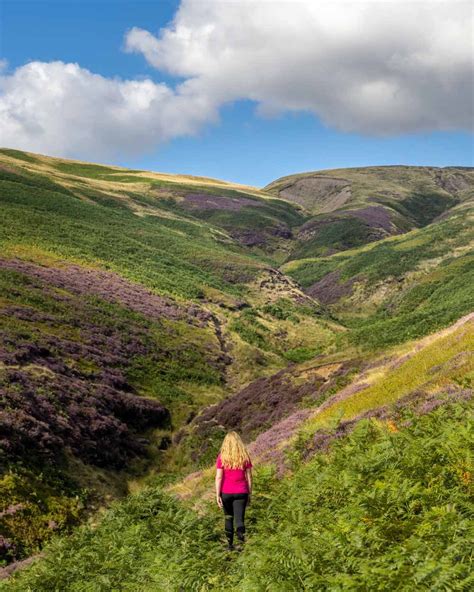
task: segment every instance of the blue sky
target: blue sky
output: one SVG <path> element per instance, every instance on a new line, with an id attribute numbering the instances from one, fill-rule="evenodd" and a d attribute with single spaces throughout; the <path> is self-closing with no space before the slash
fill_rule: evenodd
<path id="1" fill-rule="evenodd" d="M 218 119 L 209 118 L 191 134 L 171 134 L 170 138 L 129 153 L 87 158 L 87 144 L 71 154 L 84 160 L 115 163 L 136 168 L 210 176 L 261 186 L 283 175 L 308 170 L 384 164 L 449 165 L 474 165 L 472 135 L 467 131 L 416 130 L 398 133 L 391 128 L 389 133 L 373 133 L 369 131 L 345 131 L 337 124 L 323 123 L 316 111 L 281 108 L 275 116 L 257 114 L 251 89 L 248 96 L 227 99 L 217 106 Z M 173 66 L 158 68 L 152 66 L 143 53 L 124 52 L 124 37 L 133 26 L 158 36 L 158 31 L 169 24 L 179 5 L 176 1 L 81 0 L 49 1 L 2 0 L 2 41 L 0 57 L 7 60 L 9 76 L 30 61 L 77 63 L 83 68 L 109 79 L 116 77 L 127 80 L 150 78 L 154 83 L 164 83 L 172 89 L 187 77 L 178 70 L 173 72 Z M 61 156 L 59 144 L 51 144 L 51 150 L 34 150 Z M 19 147 L 27 149 L 28 136 Z"/>

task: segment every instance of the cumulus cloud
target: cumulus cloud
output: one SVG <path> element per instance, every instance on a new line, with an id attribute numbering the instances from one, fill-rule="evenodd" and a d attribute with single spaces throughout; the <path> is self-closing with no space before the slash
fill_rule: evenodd
<path id="1" fill-rule="evenodd" d="M 262 116 L 288 111 L 308 111 L 339 130 L 375 135 L 385 135 L 434 130 L 468 129 L 472 124 L 473 81 L 471 68 L 472 22 L 471 4 L 460 0 L 431 0 L 402 2 L 389 0 L 240 0 L 183 0 L 171 24 L 156 34 L 140 28 L 130 28 L 125 37 L 125 51 L 140 53 L 155 68 L 178 78 L 176 88 L 146 80 L 109 79 L 93 73 L 76 64 L 31 62 L 0 78 L 0 122 L 3 145 L 68 156 L 98 158 L 138 154 L 175 137 L 194 133 L 207 123 L 216 120 L 220 105 L 242 99 L 254 100 Z"/>
<path id="2" fill-rule="evenodd" d="M 157 37 L 142 29 L 133 28 L 126 37 L 127 51 L 141 52 L 154 67 L 188 79 L 196 91 L 207 93 L 221 102 L 243 98 L 256 100 L 262 114 L 290 110 L 304 110 L 312 112 L 328 124 L 343 130 L 374 134 L 394 134 L 427 130 L 465 129 L 472 125 L 472 5 L 468 2 L 430 0 L 426 1 L 340 0 L 323 1 L 311 0 L 239 2 L 184 0 L 171 26 L 161 31 Z"/>
<path id="3" fill-rule="evenodd" d="M 18 68 L 15 72 L 0 79 L 0 126 L 3 145 L 52 154 L 76 157 L 98 158 L 107 157 L 112 158 L 141 153 L 170 138 L 195 133 L 203 123 L 212 120 L 216 115 L 215 107 L 208 102 L 205 95 L 191 96 L 184 87 L 180 90 L 174 91 L 164 84 L 157 84 L 150 80 L 131 80 L 109 79 L 93 73 L 75 64 L 59 62 L 32 62 Z"/>

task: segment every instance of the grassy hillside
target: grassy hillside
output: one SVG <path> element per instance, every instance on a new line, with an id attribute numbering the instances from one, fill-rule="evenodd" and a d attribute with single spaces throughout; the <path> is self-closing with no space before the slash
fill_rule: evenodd
<path id="1" fill-rule="evenodd" d="M 337 317 L 352 329 L 350 339 L 355 343 L 371 347 L 382 347 L 426 334 L 444 326 L 472 310 L 474 305 L 474 261 L 473 256 L 474 234 L 474 208 L 467 208 L 463 211 L 422 229 L 328 257 L 305 259 L 288 263 L 282 269 L 300 283 L 307 292 L 329 307 Z"/>
<path id="2" fill-rule="evenodd" d="M 169 176 L 68 161 L 8 150 L 0 152 L 0 209 L 3 223 L 0 232 L 0 407 L 0 524 L 5 542 L 0 545 L 0 562 L 35 553 L 48 538 L 82 520 L 86 514 L 113 497 L 124 495 L 132 482 L 151 469 L 162 470 L 173 434 L 201 409 L 256 378 L 284 367 L 292 358 L 303 359 L 335 347 L 339 325 L 323 320 L 320 305 L 269 264 L 266 253 L 259 259 L 250 247 L 245 247 L 220 225 L 202 221 L 197 210 L 181 205 L 189 198 L 216 199 L 244 221 L 249 211 L 260 225 L 271 218 L 282 224 L 299 220 L 299 210 L 283 201 L 267 197 L 250 188 L 241 188 L 213 180 Z M 172 460 L 184 467 L 188 459 Z"/>
<path id="3" fill-rule="evenodd" d="M 470 169 L 418 167 L 370 167 L 298 175 L 279 180 L 263 190 L 205 178 L 169 175 L 59 159 L 7 149 L 0 150 L 0 356 L 0 569 L 47 548 L 45 558 L 1 585 L 1 589 L 42 590 L 338 590 L 399 589 L 414 581 L 420 589 L 467 589 L 469 557 L 461 549 L 466 537 L 472 469 L 464 423 L 472 414 L 474 276 L 472 216 L 473 174 Z M 249 542 L 241 556 L 226 556 L 222 549 L 221 514 L 212 504 L 212 464 L 224 432 L 239 429 L 249 446 L 257 468 L 255 500 L 249 514 Z M 127 494 L 108 511 L 96 513 Z M 223 560 L 229 568 L 220 576 Z"/>
<path id="4" fill-rule="evenodd" d="M 443 168 L 428 167 L 387 166 L 346 169 L 339 169 L 293 175 L 276 180 L 264 189 L 270 193 L 303 206 L 313 217 L 299 228 L 295 236 L 297 242 L 288 259 L 298 259 L 313 256 L 322 256 L 349 249 L 425 226 L 455 208 L 462 209 L 466 202 L 472 203 L 474 196 L 474 169 L 450 167 Z"/>
<path id="5" fill-rule="evenodd" d="M 36 209 L 43 212 L 51 192 L 76 199 L 64 201 L 62 210 L 56 209 L 56 216 L 74 214 L 79 217 L 89 204 L 104 205 L 111 216 L 109 240 L 116 229 L 126 236 L 133 232 L 133 222 L 141 227 L 146 241 L 150 242 L 150 233 L 157 234 L 154 240 L 160 242 L 160 247 L 168 250 L 169 264 L 183 266 L 183 258 L 189 260 L 185 275 L 190 281 L 180 289 L 187 294 L 186 289 L 194 293 L 200 282 L 189 267 L 191 261 L 200 266 L 208 261 L 210 270 L 221 279 L 224 274 L 222 256 L 230 251 L 235 253 L 228 263 L 245 269 L 248 257 L 239 257 L 238 253 L 253 251 L 261 255 L 285 250 L 292 228 L 307 219 L 299 207 L 255 189 L 204 178 L 166 175 L 49 158 L 28 154 L 10 150 L 1 151 L 3 191 L 15 194 L 15 204 L 28 206 L 28 191 L 21 202 L 17 184 L 37 188 Z M 102 208 L 96 208 L 90 223 L 100 225 L 104 224 Z M 129 245 L 123 256 L 133 253 L 133 245 Z M 94 254 L 107 256 L 107 252 L 99 251 Z M 165 272 L 161 280 L 169 282 Z M 229 272 L 226 279 L 234 279 Z M 201 248 L 196 252 L 196 241 Z M 126 219 L 131 212 L 136 215 Z M 183 240 L 177 241 L 177 234 Z"/>
<path id="6" fill-rule="evenodd" d="M 222 549 L 221 515 L 210 502 L 201 515 L 157 489 L 147 490 L 108 511 L 96 528 L 83 527 L 72 538 L 56 542 L 48 552 L 48 561 L 41 561 L 0 589 L 28 591 L 75 590 L 237 590 L 395 590 L 426 590 L 469 589 L 471 551 L 466 543 L 473 506 L 470 492 L 473 466 L 465 445 L 472 444 L 473 424 L 472 407 L 461 402 L 437 408 L 426 415 L 418 416 L 408 409 L 401 410 L 393 420 L 365 420 L 348 436 L 333 443 L 326 453 L 317 455 L 304 463 L 296 462 L 292 479 L 281 481 L 262 468 L 256 477 L 260 487 L 247 514 L 251 534 L 243 553 L 228 557 Z"/>
<path id="7" fill-rule="evenodd" d="M 259 381 L 238 394 L 204 411 L 190 424 L 188 437 L 191 443 L 199 442 L 201 452 L 217 436 L 216 445 L 222 435 L 222 428 L 237 428 L 251 440 L 250 450 L 257 463 L 270 463 L 280 474 L 288 471 L 288 449 L 323 445 L 335 435 L 342 436 L 362 418 L 387 416 L 392 406 L 416 403 L 430 408 L 443 393 L 453 397 L 473 395 L 474 359 L 471 353 L 474 347 L 474 318 L 472 312 L 445 329 L 419 340 L 410 341 L 400 346 L 384 349 L 378 355 L 349 359 L 340 354 L 312 360 L 278 373 L 269 381 Z M 180 497 L 197 499 L 212 495 L 212 471 L 205 468 L 170 488 Z"/>

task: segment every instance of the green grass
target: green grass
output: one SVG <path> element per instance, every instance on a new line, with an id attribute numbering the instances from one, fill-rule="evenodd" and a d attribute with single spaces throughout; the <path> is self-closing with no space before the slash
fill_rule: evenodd
<path id="1" fill-rule="evenodd" d="M 25 152 L 13 149 L 2 148 L 4 149 L 0 149 L 0 153 L 5 155 L 25 162 L 32 163 L 36 163 L 39 161 L 34 156 Z"/>
<path id="2" fill-rule="evenodd" d="M 0 528 L 2 535 L 15 542 L 17 555 L 25 557 L 38 552 L 46 542 L 59 532 L 64 532 L 79 524 L 85 513 L 85 508 L 89 500 L 90 493 L 84 489 L 63 470 L 45 464 L 41 473 L 36 470 L 18 463 L 9 466 L 0 476 L 0 498 L 4 507 L 15 507 L 21 505 L 21 509 L 11 516 L 0 517 Z"/>
<path id="3" fill-rule="evenodd" d="M 422 418 L 409 417 L 410 426 L 394 434 L 377 422 L 364 421 L 350 437 L 333 445 L 331 454 L 319 456 L 297 470 L 292 478 L 284 481 L 269 501 L 269 506 L 257 516 L 263 519 L 269 515 L 269 524 L 260 525 L 239 566 L 242 580 L 234 579 L 237 590 L 412 590 L 461 590 L 469 588 L 471 552 L 467 544 L 473 507 L 470 491 L 472 475 L 472 406 L 444 409 Z"/>
<path id="4" fill-rule="evenodd" d="M 13 245 L 30 246 L 52 252 L 61 257 L 81 260 L 85 262 L 109 267 L 162 293 L 170 293 L 185 297 L 196 297 L 200 292 L 202 285 L 208 285 L 232 293 L 239 292 L 225 277 L 231 280 L 240 275 L 247 277 L 259 268 L 259 263 L 249 257 L 233 252 L 215 240 L 206 227 L 202 227 L 196 237 L 196 226 L 183 220 L 180 229 L 170 228 L 157 217 L 138 218 L 130 210 L 104 205 L 92 205 L 60 191 L 54 191 L 37 187 L 33 192 L 30 185 L 5 180 L 0 183 L 1 195 L 0 208 L 4 222 L 0 231 L 0 244 L 4 250 Z"/>
<path id="5" fill-rule="evenodd" d="M 399 277 L 403 274 L 411 271 L 425 261 L 444 255 L 454 248 L 466 245 L 473 239 L 472 224 L 466 212 L 466 215 L 454 216 L 442 222 L 419 230 L 415 230 L 404 236 L 392 237 L 358 249 L 354 249 L 345 253 L 337 253 L 331 257 L 293 261 L 283 266 L 283 270 L 306 287 L 314 283 L 331 271 L 339 270 L 343 281 L 362 274 L 366 281 L 374 284 L 391 276 Z"/>
<path id="6" fill-rule="evenodd" d="M 474 257 L 467 255 L 452 262 L 444 262 L 433 275 L 428 275 L 410 288 L 400 297 L 395 296 L 374 314 L 364 319 L 355 319 L 348 321 L 348 326 L 352 329 L 349 340 L 356 344 L 373 349 L 386 347 L 426 335 L 448 325 L 474 309 L 474 296 L 472 288 L 474 284 Z"/>
<path id="7" fill-rule="evenodd" d="M 271 352 L 287 361 L 297 363 L 310 359 L 321 353 L 334 349 L 336 337 L 335 329 L 327 325 L 319 310 L 315 310 L 303 305 L 299 305 L 285 298 L 281 298 L 276 301 L 257 308 L 247 308 L 231 321 L 229 329 L 238 334 L 243 341 L 266 352 Z"/>
<path id="8" fill-rule="evenodd" d="M 298 247 L 292 251 L 289 257 L 290 260 L 318 256 L 324 256 L 328 251 L 333 250 L 342 251 L 363 245 L 372 240 L 371 236 L 373 232 L 368 225 L 356 218 L 340 217 L 332 220 L 317 230 L 314 237 L 305 241 L 301 241 Z"/>
<path id="9" fill-rule="evenodd" d="M 114 174 L 120 173 L 122 171 L 104 165 L 100 165 L 84 163 L 64 162 L 58 162 L 54 164 L 54 168 L 63 173 L 90 178 L 95 178 L 102 179 Z"/>
<path id="10" fill-rule="evenodd" d="M 290 362 L 299 363 L 309 360 L 317 356 L 321 351 L 321 347 L 312 347 L 314 348 L 306 347 L 299 347 L 297 348 L 289 349 L 284 353 L 284 357 Z"/>
<path id="11" fill-rule="evenodd" d="M 0 171 L 1 256 L 22 258 L 49 265 L 68 262 L 110 270 L 179 301 L 195 301 L 218 317 L 232 362 L 224 374 L 212 363 L 221 350 L 212 325 L 197 328 L 184 322 L 153 322 L 132 311 L 91 296 L 83 299 L 98 327 L 141 327 L 159 360 L 145 355 L 132 359 L 126 376 L 139 395 L 155 396 L 171 409 L 173 426 L 150 433 L 150 458 L 130 464 L 123 473 L 100 470 L 71 458 L 50 469 L 11 463 L 0 479 L 0 496 L 5 504 L 28 503 L 27 512 L 9 521 L 7 536 L 21 542 L 21 557 L 40 550 L 44 542 L 81 521 L 91 496 L 101 500 L 126 494 L 128 478 L 142 480 L 151 463 L 160 471 L 163 457 L 156 451 L 160 438 L 185 425 L 192 415 L 255 378 L 286 366 L 325 356 L 359 356 L 362 362 L 390 347 L 438 330 L 473 310 L 474 260 L 468 250 L 473 237 L 468 208 L 432 225 L 431 220 L 466 197 L 468 192 L 455 199 L 435 186 L 431 173 L 420 169 L 383 167 L 345 171 L 356 179 L 352 197 L 361 206 L 370 198 L 390 208 L 399 229 L 422 228 L 367 245 L 371 237 L 366 224 L 341 212 L 310 241 L 298 245 L 293 255 L 306 258 L 288 263 L 282 268 L 306 288 L 335 270 L 343 282 L 356 278 L 359 292 L 324 311 L 288 299 L 283 283 L 278 300 L 255 289 L 255 281 L 265 267 L 278 265 L 296 242 L 273 233 L 282 222 L 295 230 L 309 218 L 289 202 L 255 196 L 232 188 L 153 179 L 95 164 L 53 161 L 47 169 L 43 160 L 15 150 L 2 150 L 8 170 Z M 293 475 L 277 479 L 271 467 L 257 467 L 256 496 L 248 514 L 249 538 L 245 551 L 232 559 L 223 552 L 222 516 L 216 508 L 202 499 L 202 515 L 155 487 L 128 498 L 67 537 L 56 537 L 43 560 L 1 586 L 0 590 L 45 591 L 197 591 L 390 590 L 409 590 L 413 581 L 420 590 L 468 590 L 467 521 L 473 510 L 467 495 L 473 468 L 467 452 L 471 442 L 472 405 L 448 406 L 420 419 L 407 414 L 408 425 L 390 434 L 382 422 L 362 422 L 354 434 L 334 444 L 331 452 L 301 464 L 301 445 L 318 430 L 395 401 L 417 389 L 438 389 L 455 384 L 472 387 L 472 368 L 464 355 L 474 347 L 465 327 L 429 346 L 358 394 L 331 407 L 304 425 L 293 452 Z M 1 327 L 18 343 L 46 335 L 81 341 L 72 305 L 59 302 L 16 272 L 1 272 L 0 307 L 13 304 L 54 315 L 55 322 L 4 320 Z M 186 192 L 249 198 L 257 204 L 238 210 L 185 210 L 178 198 Z M 148 482 L 169 482 L 196 466 L 186 445 L 166 452 L 169 472 L 149 477 Z M 265 247 L 245 247 L 229 237 L 244 231 L 259 233 L 267 240 Z M 92 364 L 76 362 L 83 375 L 96 371 Z M 328 318 L 345 324 L 345 331 L 328 322 Z M 345 251 L 326 257 L 330 249 Z"/>
<path id="12" fill-rule="evenodd" d="M 212 502 L 207 503 L 201 516 L 155 487 L 114 506 L 104 515 L 97 527 L 84 526 L 69 538 L 55 541 L 46 551 L 46 557 L 0 586 L 1 590 L 32 592 L 122 590 L 132 592 L 193 590 L 201 592 L 227 590 L 254 592 L 301 590 L 401 590 L 468 590 L 471 577 L 472 550 L 468 544 L 473 508 L 471 493 L 474 422 L 471 404 L 444 406 L 426 416 L 416 417 L 405 411 L 399 422 L 408 421 L 407 426 L 393 433 L 383 422 L 363 420 L 351 435 L 334 443 L 329 453 L 317 455 L 307 463 L 296 463 L 292 477 L 280 480 L 264 466 L 257 469 L 253 502 L 247 513 L 248 540 L 242 553 L 230 557 L 223 549 L 222 514 Z"/>
<path id="13" fill-rule="evenodd" d="M 468 353 L 474 350 L 474 336 L 472 332 L 472 323 L 459 327 L 455 332 L 435 340 L 415 354 L 398 367 L 385 374 L 364 389 L 333 404 L 323 410 L 314 417 L 309 419 L 302 429 L 306 433 L 312 433 L 316 429 L 327 426 L 336 421 L 353 419 L 359 415 L 384 405 L 388 405 L 419 389 L 429 392 L 447 384 L 453 385 L 461 383 L 466 376 L 471 376 L 474 369 L 474 361 Z"/>
<path id="14" fill-rule="evenodd" d="M 394 210 L 417 227 L 422 227 L 432 222 L 435 218 L 454 206 L 459 202 L 459 200 L 443 192 L 418 191 L 411 194 L 399 201 L 395 200 L 388 200 L 378 197 L 377 202 L 386 205 Z"/>
<path id="15" fill-rule="evenodd" d="M 381 235 L 402 233 L 427 225 L 462 202 L 471 200 L 474 193 L 474 177 L 472 169 L 439 169 L 435 171 L 427 167 L 388 166 L 342 169 L 297 174 L 279 179 L 267 186 L 265 190 L 275 195 L 304 204 L 308 211 L 317 215 L 314 219 L 322 222 L 329 217 L 334 219 L 328 228 L 319 228 L 314 237 L 301 241 L 289 255 L 288 260 L 322 256 L 329 250 L 346 250 L 378 240 Z M 352 211 L 367 207 L 385 210 L 385 214 L 391 222 L 391 228 L 382 229 L 363 222 Z M 350 187 L 350 194 L 343 205 L 338 204 L 337 191 L 318 189 L 314 185 L 318 179 L 327 177 L 345 181 Z M 301 184 L 308 180 L 307 189 Z M 326 206 L 331 213 L 324 214 Z"/>
<path id="16" fill-rule="evenodd" d="M 471 220 L 468 215 L 454 217 L 403 236 L 386 239 L 374 244 L 324 258 L 295 261 L 283 266 L 283 270 L 307 288 L 331 272 L 338 271 L 340 283 L 355 279 L 359 286 L 359 294 L 352 297 L 348 302 L 336 303 L 333 308 L 338 319 L 350 329 L 349 341 L 364 348 L 379 349 L 404 342 L 409 339 L 420 337 L 448 325 L 474 309 L 474 295 L 472 289 L 474 281 L 474 260 L 468 249 L 474 237 Z M 387 288 L 382 299 L 374 296 L 376 291 L 386 282 Z"/>
<path id="17" fill-rule="evenodd" d="M 214 290 L 214 298 L 242 298 L 247 294 L 246 282 L 252 281 L 265 265 L 255 255 L 247 254 L 214 226 L 183 213 L 175 200 L 155 198 L 134 188 L 117 196 L 116 187 L 111 195 L 101 186 L 74 181 L 65 189 L 48 170 L 26 171 L 19 168 L 0 172 L 0 211 L 3 223 L 0 229 L 0 245 L 3 257 L 18 257 L 47 265 L 77 264 L 110 270 L 162 294 L 171 295 L 179 300 L 203 299 L 206 290 Z M 44 338 L 55 337 L 81 342 L 83 338 L 77 324 L 76 311 L 88 305 L 88 319 L 106 332 L 119 326 L 124 335 L 128 328 L 141 328 L 155 356 L 134 356 L 125 375 L 139 395 L 158 398 L 171 412 L 172 426 L 145 436 L 150 440 L 150 457 L 130 464 L 120 478 L 125 482 L 121 492 L 113 492 L 113 498 L 127 491 L 126 480 L 149 470 L 152 462 L 160 470 L 162 461 L 156 450 L 162 436 L 168 437 L 204 406 L 218 401 L 226 393 L 222 369 L 216 361 L 221 352 L 212 324 L 198 328 L 185 322 L 152 322 L 139 314 L 91 295 L 78 298 L 64 290 L 59 292 L 73 300 L 57 301 L 45 286 L 37 285 L 21 273 L 3 270 L 0 274 L 1 307 L 12 305 L 34 309 L 55 319 L 42 322 L 2 317 L 2 330 L 14 344 L 35 343 Z M 32 458 L 24 474 L 17 461 L 2 458 L 2 473 L 18 474 L 24 491 L 31 495 L 41 474 L 48 493 L 39 493 L 27 513 L 19 513 L 14 531 L 8 533 L 17 545 L 19 558 L 38 551 L 56 531 L 67 530 L 83 518 L 85 512 L 78 510 L 72 489 L 87 489 L 87 498 L 107 499 L 107 493 L 101 490 L 101 470 L 86 465 L 87 484 L 83 484 L 83 475 L 74 475 L 77 459 L 64 460 L 64 466 L 52 465 L 53 473 L 44 473 L 43 464 Z M 103 172 L 103 166 L 64 164 L 60 171 L 92 178 Z M 232 341 L 233 332 L 239 333 L 239 313 L 220 312 L 220 321 L 224 323 L 227 341 Z M 292 207 L 272 199 L 262 209 L 276 221 L 278 214 L 291 216 Z M 92 380 L 97 368 L 86 362 L 66 360 L 71 369 Z M 153 207 L 155 213 L 163 215 L 137 217 L 130 208 L 130 202 Z M 279 349 L 270 361 L 264 360 L 252 375 L 264 370 L 267 363 L 284 363 L 283 349 L 270 343 L 270 349 Z M 15 504 L 18 496 L 15 491 L 3 489 L 1 509 Z M 233 350 L 232 361 L 243 373 L 252 362 Z M 279 324 L 288 320 L 273 317 L 273 328 L 266 332 L 272 342 Z M 114 490 L 111 484 L 120 473 L 112 471 L 105 481 L 110 491 Z M 257 345 L 267 351 L 267 339 L 262 339 Z M 58 524 L 57 529 L 47 528 L 50 520 Z M 294 319 L 300 307 L 292 304 Z M 240 195 L 232 190 L 222 190 L 230 195 Z"/>

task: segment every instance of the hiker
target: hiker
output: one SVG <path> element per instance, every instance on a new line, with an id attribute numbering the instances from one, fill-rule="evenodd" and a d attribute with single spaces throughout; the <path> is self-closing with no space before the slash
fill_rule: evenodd
<path id="1" fill-rule="evenodd" d="M 216 494 L 216 500 L 219 507 L 224 510 L 225 518 L 225 533 L 227 538 L 229 551 L 234 549 L 234 517 L 237 536 L 241 549 L 245 539 L 245 526 L 244 522 L 246 505 L 249 505 L 252 488 L 252 465 L 249 454 L 238 433 L 230 430 L 225 436 L 216 460 L 216 476 L 215 480 Z"/>

